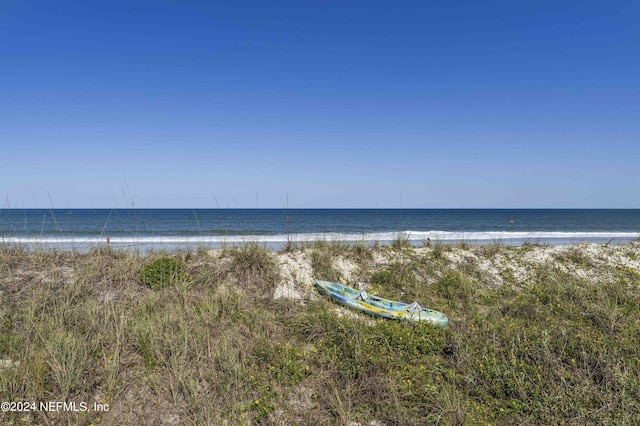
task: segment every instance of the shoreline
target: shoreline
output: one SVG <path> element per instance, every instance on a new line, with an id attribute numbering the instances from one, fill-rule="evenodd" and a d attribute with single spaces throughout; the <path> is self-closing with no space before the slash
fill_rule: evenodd
<path id="1" fill-rule="evenodd" d="M 185 250 L 196 250 L 202 248 L 219 249 L 227 247 L 235 247 L 251 244 L 258 244 L 270 251 L 277 252 L 292 246 L 300 248 L 324 242 L 334 244 L 362 245 L 372 247 L 393 245 L 395 241 L 401 240 L 417 248 L 427 246 L 426 239 L 430 238 L 433 244 L 486 246 L 487 245 L 500 245 L 516 247 L 531 245 L 546 245 L 555 246 L 585 244 L 603 244 L 617 246 L 624 245 L 640 240 L 640 233 L 626 232 L 535 232 L 520 233 L 486 232 L 450 233 L 446 234 L 433 232 L 397 232 L 378 234 L 337 234 L 333 233 L 315 234 L 297 234 L 266 236 L 195 236 L 191 237 L 177 236 L 150 236 L 116 237 L 107 236 L 93 237 L 0 237 L 0 245 L 21 246 L 31 250 L 52 250 L 75 251 L 88 254 L 91 250 L 109 248 L 133 252 L 152 253 L 156 251 L 178 252 Z"/>

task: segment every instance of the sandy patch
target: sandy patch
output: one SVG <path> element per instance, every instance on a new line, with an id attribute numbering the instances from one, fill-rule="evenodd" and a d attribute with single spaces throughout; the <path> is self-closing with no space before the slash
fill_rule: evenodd
<path id="1" fill-rule="evenodd" d="M 373 252 L 373 261 L 374 265 L 381 266 L 385 266 L 389 264 L 390 263 L 388 258 L 386 257 L 384 253 L 378 250 L 377 250 Z"/>
<path id="2" fill-rule="evenodd" d="M 339 272 L 344 281 L 350 282 L 353 278 L 354 273 L 357 269 L 357 265 L 352 261 L 341 256 L 334 261 L 333 266 L 335 270 Z"/>
<path id="3" fill-rule="evenodd" d="M 275 290 L 273 298 L 278 299 L 282 298 L 296 300 L 313 298 L 314 296 L 312 291 L 314 282 L 315 282 L 312 273 L 313 272 L 309 256 L 303 252 L 295 252 L 291 253 L 282 253 L 277 255 L 276 261 L 280 268 L 281 282 Z"/>

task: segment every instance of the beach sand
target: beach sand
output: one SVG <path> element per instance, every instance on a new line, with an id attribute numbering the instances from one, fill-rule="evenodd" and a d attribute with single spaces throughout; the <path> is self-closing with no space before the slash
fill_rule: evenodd
<path id="1" fill-rule="evenodd" d="M 444 246 L 443 258 L 447 260 L 434 273 L 430 279 L 433 283 L 448 270 L 464 269 L 468 274 L 480 277 L 479 285 L 492 287 L 509 286 L 526 286 L 534 273 L 541 268 L 556 268 L 570 275 L 597 284 L 611 279 L 613 270 L 626 269 L 640 273 L 640 243 L 635 242 L 627 245 L 609 246 L 601 244 L 555 245 L 531 245 L 506 247 L 495 245 L 452 245 Z M 384 248 L 373 252 L 373 259 L 364 266 L 352 254 L 334 256 L 332 265 L 341 282 L 348 283 L 362 282 L 366 277 L 365 269 L 372 271 L 383 269 L 393 264 L 433 258 L 434 248 L 422 247 L 409 249 L 401 252 Z M 291 253 L 275 253 L 280 269 L 282 281 L 275 291 L 274 298 L 303 299 L 316 297 L 316 292 L 313 286 L 315 279 L 309 253 L 298 251 Z M 222 250 L 214 250 L 214 254 Z"/>

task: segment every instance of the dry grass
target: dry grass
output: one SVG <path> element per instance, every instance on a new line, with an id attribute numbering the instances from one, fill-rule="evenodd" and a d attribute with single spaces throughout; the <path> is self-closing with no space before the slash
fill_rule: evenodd
<path id="1" fill-rule="evenodd" d="M 468 253 L 440 245 L 417 250 L 398 241 L 395 248 L 372 248 L 323 243 L 306 248 L 317 278 L 341 278 L 334 266 L 338 258 L 349 258 L 380 294 L 420 303 L 446 312 L 450 319 L 449 329 L 337 314 L 335 306 L 321 298 L 314 301 L 272 300 L 273 289 L 282 280 L 274 254 L 255 244 L 223 250 L 140 255 L 103 249 L 86 254 L 54 251 L 27 252 L 19 247 L 0 246 L 0 396 L 3 401 L 64 401 L 110 404 L 108 412 L 7 412 L 0 414 L 2 424 L 154 425 L 213 424 L 367 424 L 375 420 L 382 424 L 637 424 L 640 420 L 640 361 L 637 355 L 640 337 L 640 271 L 635 267 L 603 262 L 579 246 L 558 252 L 547 265 L 530 266 L 524 282 L 514 273 L 500 286 L 488 285 L 478 265 L 507 258 L 514 271 L 535 246 L 517 250 L 496 245 Z M 179 281 L 156 292 L 137 283 L 142 266 L 164 255 L 184 262 L 191 281 Z M 615 252 L 633 260 L 638 258 L 640 246 L 631 244 Z M 465 253 L 458 264 L 451 264 L 450 254 Z M 601 278 L 588 279 L 574 271 L 585 271 Z M 389 261 L 379 264 L 372 260 L 382 256 Z"/>

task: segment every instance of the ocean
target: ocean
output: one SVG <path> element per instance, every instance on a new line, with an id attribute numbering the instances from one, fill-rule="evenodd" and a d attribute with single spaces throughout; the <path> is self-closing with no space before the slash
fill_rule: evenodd
<path id="1" fill-rule="evenodd" d="M 54 248 L 83 251 L 109 243 L 112 247 L 144 251 L 184 249 L 202 247 L 219 247 L 257 241 L 272 250 L 280 250 L 289 240 L 296 243 L 317 240 L 387 244 L 401 235 L 415 245 L 422 245 L 429 237 L 433 242 L 482 244 L 497 243 L 514 246 L 529 243 L 552 244 L 571 244 L 585 242 L 624 244 L 640 237 L 640 209 L 0 209 L 0 243 L 25 245 L 30 248 Z"/>

